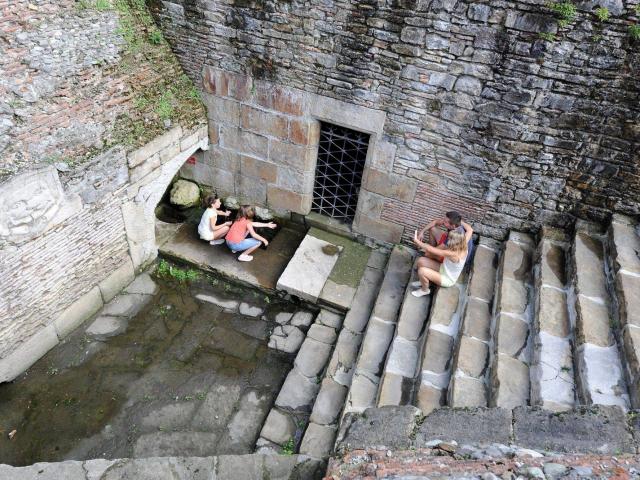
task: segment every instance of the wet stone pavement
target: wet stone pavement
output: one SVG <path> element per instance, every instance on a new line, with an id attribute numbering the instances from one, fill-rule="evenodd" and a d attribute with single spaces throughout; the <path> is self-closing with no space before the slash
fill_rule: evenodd
<path id="1" fill-rule="evenodd" d="M 269 335 L 277 327 L 276 316 L 283 312 L 296 313 L 296 306 L 251 290 L 237 288 L 202 274 L 197 281 L 190 283 L 153 279 L 144 273 L 120 295 L 13 383 L 0 385 L 0 462 L 17 466 L 47 461 L 163 456 L 203 456 L 252 453 L 262 425 L 292 364 L 294 355 L 268 348 Z"/>

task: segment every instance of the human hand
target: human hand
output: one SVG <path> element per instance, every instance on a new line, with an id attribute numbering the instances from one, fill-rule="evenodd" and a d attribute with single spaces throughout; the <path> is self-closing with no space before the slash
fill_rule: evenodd
<path id="1" fill-rule="evenodd" d="M 225 216 L 229 217 L 228 216 L 232 213 L 228 210 L 225 211 Z"/>
<path id="2" fill-rule="evenodd" d="M 267 227 L 271 229 L 275 229 L 277 225 L 275 223 L 271 222 L 267 224 Z"/>
<path id="3" fill-rule="evenodd" d="M 262 241 L 265 247 L 268 246 L 269 242 L 265 239 L 262 240 Z"/>
<path id="4" fill-rule="evenodd" d="M 225 224 L 223 225 L 227 226 L 231 226 L 233 222 L 231 221 L 227 221 L 223 223 Z"/>

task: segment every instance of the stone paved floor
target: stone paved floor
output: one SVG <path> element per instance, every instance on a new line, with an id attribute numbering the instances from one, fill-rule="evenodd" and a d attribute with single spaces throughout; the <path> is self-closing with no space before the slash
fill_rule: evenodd
<path id="1" fill-rule="evenodd" d="M 302 240 L 305 231 L 293 226 L 288 226 L 281 229 L 266 249 L 262 248 L 254 253 L 254 260 L 248 263 L 238 262 L 237 257 L 224 245 L 212 246 L 198 238 L 196 227 L 189 224 L 183 224 L 172 233 L 173 228 L 164 224 L 162 229 L 163 233 L 162 238 L 166 240 L 159 247 L 162 255 L 191 263 L 205 270 L 214 271 L 240 282 L 270 290 L 275 290 L 277 281 Z"/>
<path id="2" fill-rule="evenodd" d="M 266 345 L 280 315 L 292 316 L 296 307 L 254 290 L 241 289 L 202 274 L 196 282 L 181 284 L 174 281 L 159 282 L 159 290 L 145 273 L 93 317 L 14 382 L 0 387 L 0 463 L 23 465 L 41 461 L 80 460 L 96 458 L 136 458 L 156 456 L 200 456 L 252 453 L 259 431 L 291 366 L 294 357 L 270 348 Z"/>

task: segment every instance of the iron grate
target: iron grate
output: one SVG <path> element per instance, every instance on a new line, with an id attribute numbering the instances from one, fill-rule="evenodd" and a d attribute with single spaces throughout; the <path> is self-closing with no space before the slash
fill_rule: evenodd
<path id="1" fill-rule="evenodd" d="M 364 166 L 366 158 L 370 135 L 327 123 L 321 123 L 321 128 L 312 206 L 312 211 L 349 223 L 353 221 L 355 215 Z"/>

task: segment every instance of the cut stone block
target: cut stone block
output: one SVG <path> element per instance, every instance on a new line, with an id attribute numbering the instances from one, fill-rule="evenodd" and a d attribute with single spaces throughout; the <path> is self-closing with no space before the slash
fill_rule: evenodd
<path id="1" fill-rule="evenodd" d="M 343 329 L 340 334 L 327 370 L 327 375 L 331 376 L 338 383 L 347 387 L 351 384 L 351 380 L 355 366 L 357 356 L 362 339 L 362 334 L 356 334 L 347 329 Z"/>
<path id="2" fill-rule="evenodd" d="M 404 385 L 408 379 L 404 376 L 388 372 L 385 372 L 384 377 L 382 378 L 378 400 L 377 405 L 379 407 L 391 405 L 399 405 L 403 404 Z"/>
<path id="3" fill-rule="evenodd" d="M 418 362 L 418 342 L 406 340 L 402 337 L 396 336 L 391 346 L 385 368 L 385 372 L 400 375 L 404 377 L 412 378 L 415 376 Z"/>
<path id="4" fill-rule="evenodd" d="M 460 291 L 456 286 L 449 288 L 442 288 L 438 290 L 432 308 L 430 318 L 430 326 L 439 325 L 449 326 L 458 307 Z"/>
<path id="5" fill-rule="evenodd" d="M 475 407 L 487 407 L 487 395 L 486 386 L 483 379 L 471 378 L 472 377 L 454 375 L 451 381 L 449 393 L 449 403 L 451 407 L 462 407 L 466 408 Z"/>
<path id="6" fill-rule="evenodd" d="M 104 316 L 100 316 L 92 322 L 90 326 L 86 330 L 86 334 L 98 340 L 104 340 L 123 332 L 127 326 L 126 320 L 121 317 Z"/>
<path id="7" fill-rule="evenodd" d="M 495 335 L 496 341 L 496 348 L 499 353 L 506 354 L 515 357 L 519 355 L 526 345 L 529 332 L 529 325 L 524 321 L 518 318 L 506 314 L 502 314 L 497 318 Z"/>
<path id="8" fill-rule="evenodd" d="M 386 272 L 373 311 L 374 316 L 384 321 L 396 323 L 400 306 L 404 297 L 405 289 L 411 273 L 412 257 L 411 251 L 403 247 L 395 246 L 389 259 Z"/>
<path id="9" fill-rule="evenodd" d="M 579 294 L 576 299 L 576 340 L 578 345 L 585 343 L 589 343 L 598 346 L 607 347 L 613 344 L 613 338 L 610 325 L 610 315 L 608 305 L 598 302 Z"/>
<path id="10" fill-rule="evenodd" d="M 312 323 L 314 318 L 312 313 L 307 311 L 297 311 L 291 319 L 291 325 L 298 327 L 305 327 L 303 328 L 309 327 Z"/>
<path id="11" fill-rule="evenodd" d="M 508 278 L 503 278 L 500 288 L 500 311 L 515 314 L 523 314 L 525 311 L 528 304 L 528 290 L 526 285 L 521 281 Z"/>
<path id="12" fill-rule="evenodd" d="M 565 262 L 565 250 L 562 246 L 549 241 L 543 238 L 541 247 L 540 266 L 540 276 L 542 284 L 558 288 L 564 288 L 566 283 Z"/>
<path id="13" fill-rule="evenodd" d="M 537 293 L 539 296 L 539 303 L 537 312 L 538 324 L 539 330 L 555 336 L 563 338 L 568 336 L 570 332 L 569 318 L 568 315 L 566 295 L 564 291 L 543 286 L 538 289 Z"/>
<path id="14" fill-rule="evenodd" d="M 614 264 L 616 273 L 621 269 L 628 272 L 640 274 L 640 237 L 637 232 L 635 222 L 630 219 L 620 219 L 614 218 L 610 226 L 609 234 L 612 241 Z"/>
<path id="15" fill-rule="evenodd" d="M 575 284 L 576 294 L 581 294 L 593 298 L 607 298 L 606 281 L 604 271 L 604 251 L 602 242 L 585 232 L 577 232 L 572 250 L 573 262 L 576 272 Z"/>
<path id="16" fill-rule="evenodd" d="M 531 403 L 553 411 L 563 411 L 573 408 L 575 401 L 575 394 L 572 349 L 569 339 L 555 336 L 542 332 L 538 333 L 535 344 L 534 362 L 531 368 Z"/>
<path id="17" fill-rule="evenodd" d="M 311 414 L 310 421 L 322 425 L 330 425 L 336 422 L 344 404 L 347 393 L 347 388 L 330 378 L 325 378 L 322 383 Z"/>
<path id="18" fill-rule="evenodd" d="M 268 343 L 269 348 L 273 348 L 287 353 L 294 353 L 298 351 L 305 338 L 304 332 L 292 325 L 286 325 L 280 326 L 279 324 L 273 331 Z"/>
<path id="19" fill-rule="evenodd" d="M 433 329 L 429 329 L 427 336 L 422 363 L 422 371 L 427 370 L 439 374 L 445 372 L 450 364 L 452 349 L 454 341 L 453 337 Z"/>
<path id="20" fill-rule="evenodd" d="M 295 436 L 296 430 L 296 424 L 290 416 L 281 412 L 276 409 L 272 409 L 269 413 L 261 432 L 260 436 L 279 445 L 283 445 Z"/>
<path id="21" fill-rule="evenodd" d="M 326 304 L 345 311 L 349 309 L 353 302 L 356 291 L 356 288 L 346 285 L 339 284 L 328 278 L 319 297 L 320 300 Z"/>
<path id="22" fill-rule="evenodd" d="M 68 307 L 54 320 L 53 324 L 59 339 L 65 338 L 83 322 L 97 312 L 103 305 L 101 293 L 99 287 L 94 287 L 78 299 Z M 141 304 L 138 309 L 143 307 Z M 103 309 L 103 313 L 107 314 Z M 110 304 L 114 302 L 114 299 Z M 133 313 L 137 313 L 137 310 Z"/>
<path id="23" fill-rule="evenodd" d="M 148 273 L 143 273 L 139 275 L 124 289 L 125 293 L 136 294 L 154 295 L 158 292 L 159 288 Z"/>
<path id="24" fill-rule="evenodd" d="M 318 316 L 317 321 L 321 324 L 335 329 L 339 329 L 342 325 L 343 320 L 343 316 L 337 313 L 322 309 Z"/>
<path id="25" fill-rule="evenodd" d="M 216 443 L 218 438 L 216 434 L 201 432 L 157 432 L 142 435 L 137 439 L 133 449 L 133 453 L 135 457 L 160 457 L 179 456 L 181 455 L 203 457 L 213 455 Z"/>
<path id="26" fill-rule="evenodd" d="M 471 277 L 469 288 L 469 296 L 484 300 L 489 301 L 493 298 L 494 288 L 496 280 L 496 272 L 498 261 L 498 256 L 497 252 L 483 245 L 479 245 L 474 254 L 473 269 L 473 273 Z"/>
<path id="27" fill-rule="evenodd" d="M 362 374 L 359 374 L 357 370 L 352 379 L 352 381 L 345 406 L 345 412 L 361 412 L 370 407 L 374 408 L 379 381 L 378 377 L 373 380 Z"/>
<path id="28" fill-rule="evenodd" d="M 357 333 L 362 333 L 365 329 L 375 303 L 384 275 L 383 271 L 367 267 L 356 292 L 351 308 L 344 318 L 343 326 Z"/>
<path id="29" fill-rule="evenodd" d="M 253 306 L 245 302 L 242 302 L 239 307 L 239 313 L 246 316 L 254 317 L 258 317 L 263 313 L 264 309 L 260 307 Z"/>
<path id="30" fill-rule="evenodd" d="M 458 353 L 456 358 L 457 362 L 456 367 L 469 376 L 479 378 L 484 374 L 488 358 L 489 349 L 487 344 L 481 341 L 464 336 L 461 336 Z"/>
<path id="31" fill-rule="evenodd" d="M 316 303 L 329 276 L 339 256 L 338 247 L 318 238 L 306 235 L 296 252 L 277 282 L 277 289 L 286 291 L 290 294 L 311 302 Z"/>
<path id="32" fill-rule="evenodd" d="M 444 405 L 445 399 L 445 394 L 444 390 L 439 389 L 431 385 L 421 383 L 417 395 L 417 406 L 423 413 L 428 415 L 430 413 L 434 410 Z"/>
<path id="33" fill-rule="evenodd" d="M 530 384 L 529 375 L 529 369 L 528 365 L 521 361 L 504 354 L 497 354 L 494 359 L 494 363 L 491 373 L 491 385 L 493 393 L 491 396 L 491 406 L 496 406 L 506 408 L 512 408 L 522 405 L 527 405 L 529 398 L 529 388 Z"/>
<path id="34" fill-rule="evenodd" d="M 294 368 L 289 373 L 277 397 L 275 404 L 282 408 L 288 408 L 292 410 L 304 412 L 311 412 L 313 403 L 320 386 L 315 380 L 311 380 L 300 373 Z"/>
<path id="35" fill-rule="evenodd" d="M 395 325 L 390 323 L 384 322 L 374 317 L 369 323 L 366 334 L 363 341 L 360 355 L 358 359 L 358 369 L 370 372 L 376 376 L 380 376 L 382 372 L 388 348 L 394 333 Z"/>
<path id="36" fill-rule="evenodd" d="M 459 444 L 470 444 L 474 445 L 492 443 L 510 444 L 512 417 L 511 410 L 498 408 L 456 409 L 443 408 L 436 411 L 427 416 L 417 430 L 415 444 L 416 448 L 423 448 L 432 440 L 455 441 Z"/>
<path id="37" fill-rule="evenodd" d="M 619 305 L 619 312 L 622 325 L 628 324 L 640 327 L 640 275 L 633 275 L 620 272 L 616 275 L 616 288 Z"/>
<path id="38" fill-rule="evenodd" d="M 6 357 L 0 359 L 0 383 L 13 380 L 19 375 L 25 371 L 52 348 L 60 342 L 54 325 L 49 325 L 40 330 Z"/>
<path id="39" fill-rule="evenodd" d="M 632 325 L 627 325 L 623 330 L 624 351 L 625 353 L 630 374 L 630 379 L 629 392 L 632 400 L 632 404 L 636 409 L 640 404 L 640 328 Z"/>
<path id="40" fill-rule="evenodd" d="M 323 370 L 328 360 L 332 350 L 332 346 L 318 341 L 311 338 L 306 338 L 301 347 L 295 359 L 294 364 L 300 372 L 307 377 L 314 378 Z"/>
<path id="41" fill-rule="evenodd" d="M 589 344 L 581 344 L 576 350 L 576 354 L 580 391 L 582 401 L 588 404 L 613 405 L 618 405 L 624 408 L 628 408 L 629 402 L 617 345 L 613 345 L 609 347 L 599 347 Z"/>
<path id="42" fill-rule="evenodd" d="M 108 302 L 112 299 L 127 285 L 134 280 L 135 272 L 130 257 L 127 255 L 122 265 L 115 270 L 108 276 L 98 284 L 103 298 L 103 302 Z"/>
<path id="43" fill-rule="evenodd" d="M 311 422 L 306 431 L 299 449 L 300 454 L 307 455 L 314 458 L 325 458 L 331 454 L 337 431 L 337 427 L 333 426 L 318 425 L 318 424 Z"/>
<path id="44" fill-rule="evenodd" d="M 195 298 L 201 301 L 211 303 L 218 306 L 223 309 L 233 311 L 237 310 L 240 303 L 236 300 L 230 299 L 224 299 L 210 293 L 208 294 L 196 294 Z"/>
<path id="45" fill-rule="evenodd" d="M 510 239 L 506 244 L 503 259 L 503 277 L 522 282 L 530 281 L 531 273 L 532 257 L 531 259 L 533 241 L 531 236 L 517 232 L 510 232 L 517 235 L 517 241 Z"/>
<path id="46" fill-rule="evenodd" d="M 462 330 L 464 335 L 484 341 L 489 341 L 490 337 L 491 317 L 491 304 L 474 298 L 469 298 L 465 311 Z"/>
<path id="47" fill-rule="evenodd" d="M 336 331 L 332 328 L 314 323 L 310 328 L 307 334 L 308 337 L 327 344 L 332 345 L 335 343 L 337 336 Z"/>

